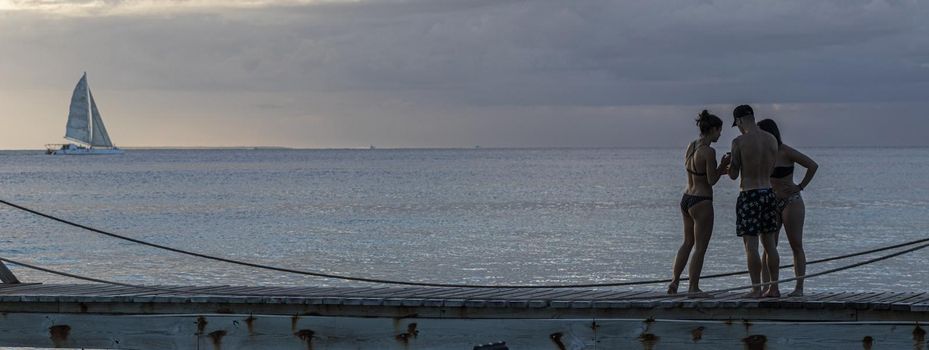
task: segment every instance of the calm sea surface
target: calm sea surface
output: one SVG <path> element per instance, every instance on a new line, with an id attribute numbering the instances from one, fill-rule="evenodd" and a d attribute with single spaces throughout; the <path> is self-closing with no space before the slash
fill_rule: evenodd
<path id="1" fill-rule="evenodd" d="M 33 151 L 0 151 L 0 197 L 85 224 L 161 244 L 258 263 L 337 274 L 412 281 L 495 284 L 537 284 L 629 281 L 669 277 L 672 258 L 683 237 L 678 203 L 685 180 L 681 150 L 608 149 L 454 150 L 131 150 L 122 156 L 54 157 Z M 929 149 L 807 149 L 808 153 L 821 164 L 819 175 L 804 194 L 808 209 L 805 239 L 809 260 L 838 255 L 929 236 Z M 0 209 L 0 256 L 73 273 L 131 283 L 217 285 L 299 285 L 356 286 L 362 284 L 254 270 L 160 251 L 108 238 L 4 207 Z M 871 290 L 876 291 L 926 290 L 929 276 L 925 271 L 927 251 L 808 281 L 809 291 Z M 716 227 L 709 250 L 705 271 L 711 273 L 744 269 L 743 245 L 734 232 L 735 183 L 724 178 L 716 189 Z M 71 282 L 67 279 L 12 266 L 21 279 L 31 282 Z M 746 277 L 704 280 L 704 290 L 746 284 Z M 810 266 L 810 273 L 850 263 L 860 259 Z M 783 233 L 780 252 L 786 264 L 792 257 Z"/>

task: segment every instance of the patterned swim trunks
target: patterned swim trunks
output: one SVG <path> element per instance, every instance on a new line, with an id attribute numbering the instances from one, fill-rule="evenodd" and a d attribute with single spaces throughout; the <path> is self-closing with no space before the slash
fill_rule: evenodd
<path id="1" fill-rule="evenodd" d="M 741 192 L 738 198 L 736 209 L 737 213 L 737 222 L 736 227 L 738 236 L 749 235 L 753 236 L 766 233 L 775 233 L 779 231 L 780 221 L 780 216 L 777 209 L 777 200 L 772 189 L 757 189 Z"/>

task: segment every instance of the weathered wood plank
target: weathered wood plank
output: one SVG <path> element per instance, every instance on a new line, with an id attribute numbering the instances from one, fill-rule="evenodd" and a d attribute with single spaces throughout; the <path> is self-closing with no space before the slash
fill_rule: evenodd
<path id="1" fill-rule="evenodd" d="M 447 288 L 441 295 L 454 298 L 468 298 L 474 296 L 483 295 L 487 293 L 492 293 L 496 291 L 495 289 L 482 289 L 460 288 Z"/>
<path id="2" fill-rule="evenodd" d="M 876 296 L 883 294 L 884 293 L 866 292 L 859 292 L 854 295 L 850 295 L 842 299 L 848 303 L 850 303 L 857 302 L 875 297 Z"/>
<path id="3" fill-rule="evenodd" d="M 531 296 L 531 299 L 542 300 L 553 300 L 560 299 L 573 300 L 571 296 L 576 294 L 579 292 L 576 290 L 572 290 L 562 289 L 560 290 L 555 290 L 549 293 L 543 293 Z"/>
<path id="4" fill-rule="evenodd" d="M 866 292 L 847 292 L 841 294 L 829 301 L 836 301 L 849 302 L 865 296 L 872 295 L 874 293 Z"/>
<path id="5" fill-rule="evenodd" d="M 123 286 L 118 286 L 108 285 L 106 286 L 102 286 L 98 288 L 89 288 L 82 293 L 82 295 L 108 296 L 114 296 L 127 291 L 134 290 L 134 288 Z"/>
<path id="6" fill-rule="evenodd" d="M 868 302 L 873 303 L 882 302 L 886 300 L 889 300 L 897 298 L 906 293 L 898 292 L 889 292 L 881 295 L 882 296 L 877 296 L 869 300 L 868 301 Z"/>
<path id="7" fill-rule="evenodd" d="M 255 296 L 272 295 L 276 294 L 277 290 L 265 288 L 265 287 L 225 286 L 221 288 L 217 288 L 208 292 L 218 295 L 239 296 L 237 295 L 246 296 Z"/>
<path id="8" fill-rule="evenodd" d="M 444 298 L 458 298 L 465 299 L 478 298 L 482 297 L 486 295 L 491 295 L 498 290 L 492 289 L 479 289 L 459 288 L 450 289 L 445 293 L 434 295 L 436 296 L 440 296 Z"/>
<path id="9" fill-rule="evenodd" d="M 886 303 L 896 304 L 899 303 L 905 303 L 911 300 L 916 299 L 918 300 L 920 297 L 924 295 L 924 293 L 903 293 L 899 298 L 883 301 Z"/>
<path id="10" fill-rule="evenodd" d="M 380 288 L 372 288 L 369 290 L 363 291 L 356 293 L 355 293 L 351 295 L 357 297 L 372 298 L 376 298 L 378 294 L 379 293 L 384 290 L 388 289 L 390 288 L 384 287 Z"/>
<path id="11" fill-rule="evenodd" d="M 885 310 L 889 309 L 892 301 L 907 297 L 907 293 L 900 293 L 894 292 L 879 298 L 869 300 L 870 307 L 869 308 L 873 310 Z"/>
<path id="12" fill-rule="evenodd" d="M 825 308 L 825 300 L 839 296 L 843 295 L 845 293 L 837 292 L 831 292 L 829 293 L 820 293 L 816 294 L 804 299 L 803 304 L 803 308 L 816 310 Z"/>
<path id="13" fill-rule="evenodd" d="M 610 300 L 615 299 L 620 296 L 630 294 L 635 291 L 631 291 L 625 290 L 626 291 L 614 290 L 601 290 L 596 293 L 590 295 L 586 298 L 595 301 L 606 300 Z"/>
<path id="14" fill-rule="evenodd" d="M 421 298 L 428 297 L 450 293 L 453 290 L 449 288 L 414 288 L 410 289 L 407 295 L 411 297 Z"/>
<path id="15" fill-rule="evenodd" d="M 499 293 L 494 295 L 495 298 L 498 298 L 510 300 L 519 300 L 524 299 L 519 296 L 526 294 L 526 290 L 516 289 L 515 290 L 511 290 L 504 292 Z"/>
<path id="16" fill-rule="evenodd" d="M 920 301 L 925 295 L 923 292 L 908 299 L 895 302 L 891 305 L 891 310 L 898 311 L 911 311 L 913 305 Z"/>
<path id="17" fill-rule="evenodd" d="M 0 289 L 19 290 L 15 293 L 0 293 L 0 303 L 79 303 L 164 303 L 166 307 L 175 307 L 179 304 L 295 305 L 312 306 L 314 309 L 302 309 L 298 313 L 319 311 L 321 307 L 336 306 L 419 308 L 423 307 L 466 308 L 496 308 L 504 312 L 521 313 L 525 309 L 552 309 L 555 314 L 583 314 L 587 309 L 597 313 L 628 309 L 632 312 L 666 313 L 673 314 L 683 309 L 706 310 L 726 309 L 748 315 L 766 315 L 775 319 L 790 313 L 800 315 L 797 305 L 813 310 L 848 310 L 854 313 L 858 310 L 903 312 L 921 312 L 929 301 L 927 293 L 888 293 L 848 292 L 816 293 L 797 298 L 765 299 L 743 299 L 741 293 L 725 293 L 711 299 L 688 299 L 682 295 L 670 297 L 659 291 L 629 291 L 601 289 L 565 289 L 523 290 L 508 288 L 484 290 L 472 290 L 453 288 L 396 288 L 376 287 L 356 288 L 318 287 L 164 286 L 179 291 L 154 294 L 148 294 L 138 288 L 92 284 L 74 285 L 49 285 L 15 286 Z M 242 307 L 226 307 L 208 306 L 215 310 L 234 310 Z M 893 315 L 872 314 L 876 318 L 885 319 Z M 73 310 L 78 307 L 73 305 L 66 307 Z M 252 296 L 243 296 L 238 294 L 256 294 Z M 916 316 L 903 316 L 908 320 Z M 10 310 L 20 310 L 13 306 Z"/>
<path id="18" fill-rule="evenodd" d="M 928 294 L 926 295 L 925 295 L 921 298 L 912 302 L 911 306 L 916 306 L 920 305 L 929 304 L 929 294 Z M 917 310 L 912 310 L 915 311 Z"/>
<path id="19" fill-rule="evenodd" d="M 114 296 L 125 297 L 132 297 L 152 294 L 152 291 L 148 289 L 136 288 L 129 288 L 126 290 L 118 293 L 114 293 Z"/>
<path id="20" fill-rule="evenodd" d="M 2 285 L 6 288 L 0 289 L 0 295 L 10 295 L 17 294 L 25 292 L 27 293 L 34 290 L 41 290 L 48 287 L 50 285 L 42 284 L 26 284 L 22 283 L 20 284 Z"/>
<path id="21" fill-rule="evenodd" d="M 68 291 L 71 287 L 67 285 L 51 285 L 33 284 L 31 288 L 20 288 L 15 290 L 12 290 L 6 293 L 1 293 L 4 295 L 9 295 L 16 294 L 21 295 L 26 294 L 35 295 L 62 294 Z"/>
<path id="22" fill-rule="evenodd" d="M 890 310 L 893 306 L 895 304 L 919 297 L 919 296 L 912 293 L 902 293 L 895 298 L 883 300 L 873 304 L 872 308 L 876 310 Z M 907 305 L 906 309 L 909 309 L 909 305 Z"/>
<path id="23" fill-rule="evenodd" d="M 165 291 L 156 295 L 163 295 L 186 296 L 192 298 L 205 299 L 211 297 L 215 297 L 215 295 L 211 295 L 210 292 L 223 289 L 229 286 L 222 285 L 224 286 L 213 286 L 191 287 L 180 287 L 170 288 L 178 291 Z"/>
<path id="24" fill-rule="evenodd" d="M 863 294 L 870 294 L 868 293 L 844 293 L 841 295 L 824 301 L 824 307 L 828 309 L 847 309 L 854 298 L 859 296 Z"/>
<path id="25" fill-rule="evenodd" d="M 550 303 L 551 307 L 556 308 L 590 308 L 592 303 L 589 299 L 584 299 L 585 293 L 579 293 L 575 292 L 570 294 L 555 298 L 550 299 Z M 592 293 L 597 293 L 595 292 L 589 292 Z"/>
<path id="26" fill-rule="evenodd" d="M 581 290 L 566 296 L 559 297 L 559 299 L 566 300 L 575 300 L 573 301 L 582 300 L 593 300 L 595 295 L 603 294 L 605 292 L 593 290 L 585 291 Z"/>
<path id="27" fill-rule="evenodd" d="M 313 290 L 300 288 L 280 287 L 265 286 L 260 289 L 246 291 L 244 293 L 256 295 L 274 297 L 303 297 L 311 295 L 317 295 L 325 293 L 328 290 L 322 288 Z M 338 294 L 343 295 L 348 291 L 340 291 Z"/>
<path id="28" fill-rule="evenodd" d="M 849 293 L 847 292 L 838 292 L 836 293 L 830 293 L 826 295 L 816 298 L 815 301 L 818 306 L 815 308 L 844 308 L 846 303 L 843 299 L 847 298 Z M 809 307 L 809 305 L 805 303 L 804 307 Z"/>
<path id="29" fill-rule="evenodd" d="M 503 294 L 510 294 L 516 292 L 511 289 L 486 289 L 482 291 L 477 291 L 476 293 L 470 294 L 466 298 L 498 298 Z"/>
<path id="30" fill-rule="evenodd" d="M 29 286 L 36 285 L 40 285 L 43 283 L 21 283 L 23 282 L 16 284 L 6 284 L 0 283 L 0 294 L 2 294 L 2 290 L 9 288 L 16 287 Z"/>
<path id="31" fill-rule="evenodd" d="M 632 301 L 628 298 L 634 298 L 634 297 L 651 293 L 646 291 L 634 291 L 632 292 L 624 293 L 619 297 L 612 299 L 601 299 L 594 302 L 593 307 L 597 308 L 614 309 L 626 309 L 630 308 Z"/>
<path id="32" fill-rule="evenodd" d="M 208 292 L 219 294 L 238 294 L 263 295 L 272 295 L 279 291 L 283 288 L 279 288 L 264 286 L 235 286 L 225 285 L 216 287 Z"/>
<path id="33" fill-rule="evenodd" d="M 407 293 L 413 289 L 407 288 L 403 288 L 389 287 L 391 288 L 386 288 L 379 290 L 367 293 L 365 293 L 365 296 L 372 297 L 379 297 L 383 298 L 386 297 L 390 297 L 400 295 Z"/>
<path id="34" fill-rule="evenodd" d="M 847 307 L 857 310 L 864 310 L 869 309 L 871 305 L 870 301 L 883 296 L 890 293 L 886 292 L 882 292 L 878 293 L 867 293 L 859 297 L 854 298 L 846 303 Z"/>
<path id="35" fill-rule="evenodd" d="M 538 299 L 545 296 L 560 292 L 561 291 L 565 291 L 565 289 L 532 289 L 528 290 L 525 289 L 521 290 L 513 290 L 506 293 L 505 297 L 512 299 L 520 299 L 524 300 L 533 299 Z"/>
<path id="36" fill-rule="evenodd" d="M 729 292 L 724 294 L 715 296 L 712 299 L 720 302 L 733 301 L 737 302 L 743 299 L 746 292 Z"/>
<path id="37" fill-rule="evenodd" d="M 378 291 L 387 289 L 387 287 L 353 287 L 349 288 L 329 287 L 323 287 L 309 293 L 307 294 L 312 294 L 325 293 L 330 294 L 334 290 L 340 290 L 342 294 L 349 295 L 362 295 L 366 293 L 370 293 Z M 310 289 L 307 287 L 303 287 L 302 289 Z"/>

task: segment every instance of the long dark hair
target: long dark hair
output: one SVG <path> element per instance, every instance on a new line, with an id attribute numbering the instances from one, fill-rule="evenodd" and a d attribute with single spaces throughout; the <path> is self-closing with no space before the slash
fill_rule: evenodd
<path id="1" fill-rule="evenodd" d="M 775 137 L 777 141 L 779 146 L 783 145 L 781 135 L 778 127 L 776 123 L 771 119 L 765 119 L 757 123 L 758 127 L 763 130 L 771 134 Z"/>
<path id="2" fill-rule="evenodd" d="M 709 113 L 708 110 L 703 110 L 699 115 L 698 119 L 696 119 L 696 123 L 700 130 L 702 135 L 706 135 L 714 128 L 722 128 L 723 123 L 721 119 L 715 115 Z"/>

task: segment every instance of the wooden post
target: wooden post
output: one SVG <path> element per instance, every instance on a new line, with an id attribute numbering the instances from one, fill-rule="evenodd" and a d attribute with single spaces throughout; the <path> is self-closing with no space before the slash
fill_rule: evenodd
<path id="1" fill-rule="evenodd" d="M 16 284 L 20 283 L 20 282 L 13 273 L 12 271 L 8 269 L 4 263 L 0 260 L 0 281 L 5 284 Z"/>

